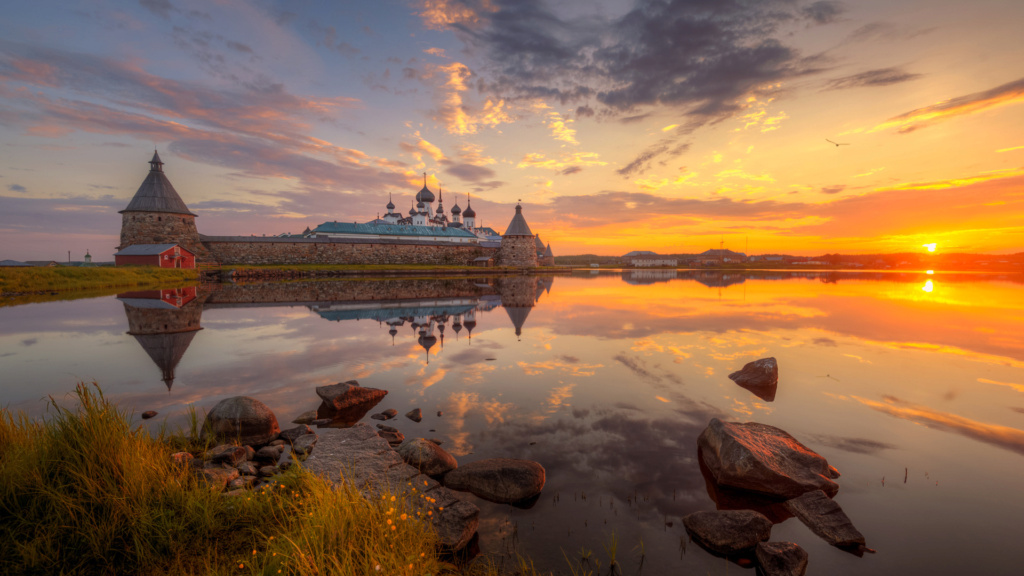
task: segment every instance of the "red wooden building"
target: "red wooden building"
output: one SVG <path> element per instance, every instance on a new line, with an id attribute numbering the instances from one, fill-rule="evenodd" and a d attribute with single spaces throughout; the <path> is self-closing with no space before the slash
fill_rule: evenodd
<path id="1" fill-rule="evenodd" d="M 135 244 L 125 248 L 115 254 L 115 265 L 120 266 L 128 265 L 149 266 L 157 266 L 163 268 L 195 268 L 195 254 L 188 250 L 176 244 Z"/>

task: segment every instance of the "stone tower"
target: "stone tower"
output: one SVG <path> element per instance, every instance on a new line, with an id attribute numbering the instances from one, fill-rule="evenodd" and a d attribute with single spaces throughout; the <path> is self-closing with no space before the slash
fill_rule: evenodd
<path id="1" fill-rule="evenodd" d="M 193 252 L 198 262 L 210 262 L 212 259 L 206 247 L 202 244 L 195 224 L 196 215 L 189 210 L 164 173 L 162 168 L 163 163 L 155 150 L 149 173 L 126 208 L 118 212 L 122 215 L 122 226 L 118 250 L 137 244 L 177 244 Z"/>
<path id="2" fill-rule="evenodd" d="M 527 267 L 537 267 L 538 263 L 536 244 L 536 239 L 522 215 L 522 206 L 517 204 L 516 213 L 502 237 L 501 243 L 498 253 L 498 264 L 502 266 Z"/>

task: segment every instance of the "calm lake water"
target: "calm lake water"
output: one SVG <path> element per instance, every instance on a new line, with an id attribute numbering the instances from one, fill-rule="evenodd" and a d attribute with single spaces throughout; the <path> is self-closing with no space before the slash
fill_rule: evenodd
<path id="1" fill-rule="evenodd" d="M 842 471 L 837 500 L 877 553 L 858 557 L 825 544 L 794 517 L 775 525 L 771 539 L 795 541 L 810 553 L 809 574 L 1010 575 L 1024 572 L 1024 350 L 1024 284 L 1020 278 L 947 274 L 729 274 L 650 271 L 538 277 L 357 281 L 232 285 L 0 308 L 0 402 L 9 408 L 44 416 L 46 396 L 63 397 L 80 381 L 99 381 L 106 394 L 137 413 L 155 409 L 172 426 L 182 423 L 186 405 L 205 411 L 227 396 L 248 395 L 269 405 L 283 425 L 319 404 L 313 387 L 352 379 L 390 392 L 373 411 L 422 407 L 426 418 L 418 424 L 401 417 L 390 422 L 408 437 L 435 437 L 463 463 L 486 457 L 522 457 L 543 463 L 548 483 L 536 506 L 525 510 L 481 502 L 480 548 L 489 553 L 528 553 L 538 568 L 561 570 L 586 547 L 605 568 L 613 539 L 624 574 L 735 574 L 745 570 L 688 542 L 680 518 L 691 512 L 715 507 L 697 462 L 697 438 L 710 419 L 761 422 L 783 428 Z M 774 399 L 760 398 L 726 377 L 748 361 L 776 356 L 781 378 Z"/>

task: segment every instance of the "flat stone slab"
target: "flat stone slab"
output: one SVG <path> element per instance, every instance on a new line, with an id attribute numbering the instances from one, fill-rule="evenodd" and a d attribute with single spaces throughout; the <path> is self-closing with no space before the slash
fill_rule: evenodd
<path id="1" fill-rule="evenodd" d="M 703 547 L 717 554 L 727 555 L 754 549 L 757 544 L 770 538 L 772 524 L 770 520 L 758 512 L 747 510 L 727 510 L 723 511 L 702 511 L 691 513 L 683 518 L 684 527 L 693 540 Z"/>
<path id="2" fill-rule="evenodd" d="M 453 491 L 443 487 L 437 482 L 404 462 L 395 450 L 371 427 L 362 422 L 348 428 L 320 428 L 316 447 L 302 465 L 305 469 L 321 476 L 336 484 L 349 481 L 368 498 L 375 498 L 388 489 L 394 493 L 408 493 L 415 486 L 417 495 L 422 494 L 435 500 L 431 505 L 433 513 L 430 517 L 443 546 L 456 550 L 464 548 L 478 528 L 479 508 L 474 504 L 463 500 Z"/>
<path id="3" fill-rule="evenodd" d="M 767 576 L 805 576 L 808 563 L 808 553 L 795 543 L 789 542 L 761 542 L 756 546 L 755 554 L 762 572 Z"/>
<path id="4" fill-rule="evenodd" d="M 842 509 L 840 505 L 820 490 L 814 490 L 786 502 L 787 508 L 816 534 L 826 541 L 835 546 L 843 548 L 858 548 L 865 545 L 865 537 L 853 526 L 852 522 Z"/>

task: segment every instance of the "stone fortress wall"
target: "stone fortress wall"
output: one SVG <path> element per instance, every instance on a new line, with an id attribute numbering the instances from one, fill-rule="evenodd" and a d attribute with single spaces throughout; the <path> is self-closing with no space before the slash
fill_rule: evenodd
<path id="1" fill-rule="evenodd" d="M 497 249 L 472 245 L 461 245 L 437 242 L 404 242 L 389 240 L 368 240 L 337 238 L 220 237 L 203 236 L 201 241 L 215 260 L 225 265 L 361 264 L 415 264 L 438 265 L 464 265 L 478 257 L 493 255 Z"/>

